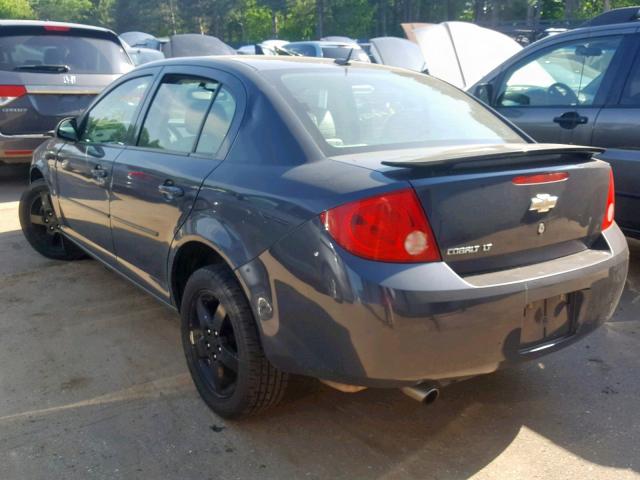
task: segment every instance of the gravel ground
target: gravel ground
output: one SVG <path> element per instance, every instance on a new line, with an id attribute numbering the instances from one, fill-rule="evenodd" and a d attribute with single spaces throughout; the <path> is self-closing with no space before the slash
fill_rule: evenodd
<path id="1" fill-rule="evenodd" d="M 180 347 L 178 316 L 94 261 L 62 263 L 41 258 L 24 242 L 17 219 L 17 201 L 23 186 L 21 170 L 9 175 L 5 170 L 0 183 L 0 479 L 298 479 L 451 479 L 466 478 L 623 479 L 640 478 L 640 242 L 630 241 L 632 252 L 631 272 L 619 311 L 605 327 L 571 347 L 535 362 L 450 386 L 433 406 L 425 407 L 395 391 L 367 391 L 353 395 L 343 394 L 307 381 L 293 387 L 285 404 L 264 416 L 238 423 L 224 421 L 209 411 L 198 397 L 188 375 Z"/>

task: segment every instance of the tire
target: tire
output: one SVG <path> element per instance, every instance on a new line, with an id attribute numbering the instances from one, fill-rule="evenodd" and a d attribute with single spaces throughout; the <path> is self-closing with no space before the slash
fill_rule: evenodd
<path id="1" fill-rule="evenodd" d="M 19 205 L 19 219 L 24 236 L 32 247 L 39 253 L 48 258 L 67 261 L 80 259 L 86 256 L 82 250 L 62 235 L 57 228 L 58 221 L 51 206 L 51 200 L 48 187 L 44 179 L 39 179 L 30 184 L 28 188 L 22 194 Z M 49 209 L 43 206 L 47 201 Z"/>
<path id="2" fill-rule="evenodd" d="M 257 326 L 248 301 L 232 272 L 226 266 L 214 265 L 199 269 L 190 276 L 184 291 L 181 308 L 181 336 L 188 367 L 197 389 L 206 404 L 217 414 L 226 418 L 239 418 L 257 414 L 279 403 L 285 393 L 289 375 L 274 368 L 265 356 L 259 341 Z"/>

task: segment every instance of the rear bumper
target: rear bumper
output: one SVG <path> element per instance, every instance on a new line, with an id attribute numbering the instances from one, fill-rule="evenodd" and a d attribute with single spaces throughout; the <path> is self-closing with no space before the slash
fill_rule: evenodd
<path id="1" fill-rule="evenodd" d="M 49 137 L 43 134 L 23 135 L 4 135 L 0 133 L 0 164 L 26 164 L 30 163 L 32 157 L 33 151 Z"/>
<path id="2" fill-rule="evenodd" d="M 624 287 L 628 266 L 628 248 L 625 238 L 615 224 L 602 235 L 602 250 L 591 250 L 526 267 L 462 278 L 443 263 L 413 265 L 383 264 L 354 257 L 328 242 L 317 230 L 316 222 L 310 222 L 253 261 L 237 270 L 251 300 L 260 328 L 265 354 L 281 370 L 357 385 L 389 387 L 408 385 L 427 380 L 440 381 L 488 373 L 506 365 L 534 358 L 566 346 L 594 330 L 613 315 Z M 532 303 L 573 292 L 575 301 L 570 333 L 523 347 L 524 311 Z"/>

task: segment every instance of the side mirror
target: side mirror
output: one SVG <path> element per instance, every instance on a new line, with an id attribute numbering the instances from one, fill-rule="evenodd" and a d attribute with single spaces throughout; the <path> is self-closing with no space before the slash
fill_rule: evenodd
<path id="1" fill-rule="evenodd" d="M 67 118 L 60 121 L 56 128 L 55 132 L 55 136 L 66 141 L 77 142 L 79 138 L 77 123 L 76 118 Z"/>
<path id="2" fill-rule="evenodd" d="M 474 88 L 473 95 L 477 98 L 483 102 L 488 105 L 492 105 L 493 95 L 493 85 L 490 83 L 483 83 L 478 85 Z"/>

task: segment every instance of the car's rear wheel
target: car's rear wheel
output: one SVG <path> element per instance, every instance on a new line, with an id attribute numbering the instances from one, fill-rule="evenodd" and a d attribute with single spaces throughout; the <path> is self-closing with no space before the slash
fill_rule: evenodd
<path id="1" fill-rule="evenodd" d="M 59 260 L 76 260 L 85 256 L 84 252 L 67 239 L 60 233 L 58 220 L 54 211 L 48 187 L 44 179 L 40 179 L 31 183 L 22 195 L 19 206 L 19 217 L 23 234 L 31 246 L 38 252 L 48 258 Z"/>
<path id="2" fill-rule="evenodd" d="M 266 358 L 261 347 L 256 324 L 249 303 L 235 277 L 226 267 L 216 265 L 202 268 L 191 274 L 184 291 L 181 308 L 182 321 L 181 332 L 187 363 L 197 389 L 204 400 L 213 411 L 226 418 L 237 418 L 258 413 L 280 401 L 286 389 L 288 375 L 276 369 Z"/>

